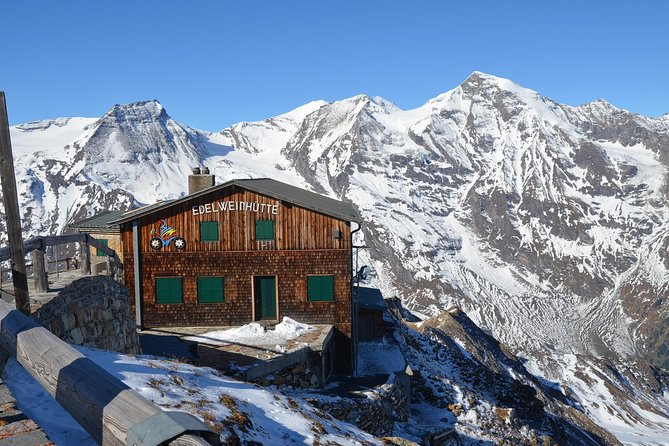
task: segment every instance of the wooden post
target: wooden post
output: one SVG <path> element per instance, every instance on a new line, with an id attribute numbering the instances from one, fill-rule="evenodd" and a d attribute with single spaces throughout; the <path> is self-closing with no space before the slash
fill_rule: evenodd
<path id="1" fill-rule="evenodd" d="M 34 285 L 35 289 L 35 293 L 46 293 L 48 289 L 47 275 L 45 265 L 45 254 L 43 250 L 33 250 L 31 253 L 33 269 Z"/>
<path id="2" fill-rule="evenodd" d="M 16 308 L 26 315 L 30 315 L 30 309 L 28 285 L 26 271 L 18 200 L 15 175 L 5 97 L 4 92 L 0 91 L 0 173 L 6 219 L 6 225 L 11 255 L 11 264 Z"/>
<path id="3" fill-rule="evenodd" d="M 56 277 L 59 278 L 59 262 L 58 249 L 58 245 L 54 245 L 53 248 L 55 254 L 56 268 Z"/>
<path id="4" fill-rule="evenodd" d="M 114 277 L 112 269 L 112 257 L 109 255 L 107 255 L 106 259 L 106 263 L 107 275 L 113 278 Z"/>
<path id="5" fill-rule="evenodd" d="M 82 263 L 81 270 L 82 275 L 90 275 L 91 273 L 90 249 L 89 247 L 88 238 L 86 237 L 85 241 L 80 241 L 80 247 Z"/>

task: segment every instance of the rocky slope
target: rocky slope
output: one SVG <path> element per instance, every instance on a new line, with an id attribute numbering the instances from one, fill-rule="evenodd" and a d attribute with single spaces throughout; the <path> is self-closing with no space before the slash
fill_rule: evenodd
<path id="1" fill-rule="evenodd" d="M 412 408 L 412 422 L 399 427 L 399 435 L 422 438 L 424 430 L 440 432 L 454 429 L 455 433 L 447 444 L 473 445 L 478 444 L 529 445 L 537 444 L 554 445 L 621 445 L 616 437 L 592 420 L 589 413 L 568 397 L 573 394 L 569 387 L 555 387 L 548 381 L 534 376 L 527 370 L 522 361 L 497 341 L 482 331 L 459 308 L 454 308 L 417 324 L 408 324 L 408 329 L 397 337 L 414 373 L 414 392 Z"/>

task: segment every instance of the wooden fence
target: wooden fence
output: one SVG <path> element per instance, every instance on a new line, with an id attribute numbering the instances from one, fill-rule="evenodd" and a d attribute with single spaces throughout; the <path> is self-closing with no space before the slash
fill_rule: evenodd
<path id="1" fill-rule="evenodd" d="M 47 264 L 45 261 L 45 252 L 48 247 L 72 243 L 80 243 L 82 274 L 91 274 L 91 268 L 89 248 L 91 246 L 106 254 L 107 270 L 109 275 L 117 280 L 121 281 L 123 274 L 123 264 L 115 251 L 104 244 L 100 241 L 87 234 L 69 234 L 71 235 L 51 236 L 41 236 L 32 238 L 24 242 L 24 255 L 30 253 L 32 258 L 33 276 L 35 280 L 35 289 L 38 293 L 47 291 Z M 0 250 L 0 263 L 10 259 L 11 255 L 9 247 L 2 247 Z"/>

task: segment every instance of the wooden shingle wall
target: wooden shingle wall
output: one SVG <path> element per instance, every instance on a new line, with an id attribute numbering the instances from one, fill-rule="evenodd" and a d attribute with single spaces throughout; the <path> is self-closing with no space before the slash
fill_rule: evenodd
<path id="1" fill-rule="evenodd" d="M 351 332 L 350 274 L 350 255 L 348 250 L 317 250 L 313 251 L 291 251 L 239 253 L 235 252 L 200 253 L 147 253 L 142 255 L 143 271 L 142 283 L 144 299 L 142 311 L 144 327 L 241 325 L 253 321 L 252 304 L 252 276 L 257 275 L 276 275 L 278 298 L 277 316 L 279 320 L 286 315 L 301 322 L 313 324 L 332 324 L 344 334 L 349 337 Z M 307 278 L 308 274 L 326 274 L 334 276 L 335 298 L 333 302 L 308 302 L 307 297 Z M 155 297 L 155 278 L 160 277 L 175 277 L 182 277 L 183 293 L 183 304 L 157 304 Z M 197 303 L 197 278 L 201 276 L 220 276 L 224 278 L 224 303 Z M 126 279 L 134 280 L 131 255 L 126 254 Z M 130 294 L 135 294 L 131 287 Z"/>

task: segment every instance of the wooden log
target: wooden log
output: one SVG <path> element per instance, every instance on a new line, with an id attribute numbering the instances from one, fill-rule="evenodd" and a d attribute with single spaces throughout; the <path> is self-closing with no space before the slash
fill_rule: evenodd
<path id="1" fill-rule="evenodd" d="M 183 435 L 169 443 L 169 446 L 208 446 L 211 444 L 203 438 L 192 435 Z"/>
<path id="2" fill-rule="evenodd" d="M 45 246 L 44 241 L 42 237 L 34 237 L 24 242 L 24 250 L 25 254 L 26 254 L 33 251 L 34 250 L 39 249 L 43 250 Z"/>
<path id="3" fill-rule="evenodd" d="M 162 412 L 161 408 L 147 400 L 76 350 L 24 315 L 17 311 L 4 301 L 0 301 L 0 345 L 22 365 L 73 417 L 98 442 L 104 446 L 111 445 L 126 445 L 126 433 L 137 424 Z M 200 421 L 203 432 L 212 432 Z M 207 445 L 211 443 L 177 443 L 180 444 Z M 194 433 L 182 431 L 181 436 Z M 163 441 L 169 441 L 173 438 L 167 438 Z M 216 444 L 215 434 L 212 438 Z"/>
<path id="4" fill-rule="evenodd" d="M 36 293 L 46 293 L 48 289 L 48 285 L 46 269 L 45 264 L 45 255 L 44 251 L 40 250 L 32 250 L 31 253 L 33 270 L 34 286 Z"/>
<path id="5" fill-rule="evenodd" d="M 44 245 L 47 246 L 59 245 L 69 243 L 76 243 L 86 239 L 86 234 L 67 234 L 69 235 L 51 236 L 42 237 L 44 240 Z"/>
<path id="6" fill-rule="evenodd" d="M 25 314 L 30 316 L 30 306 L 21 227 L 21 223 L 14 166 L 4 91 L 0 91 L 0 180 L 2 188 L 7 234 L 11 255 L 12 271 L 16 308 Z"/>
<path id="7" fill-rule="evenodd" d="M 113 278 L 115 275 L 115 269 L 113 259 L 111 256 L 107 256 L 106 259 L 106 265 L 107 275 Z"/>
<path id="8" fill-rule="evenodd" d="M 91 274 L 91 269 L 90 250 L 87 237 L 84 240 L 80 242 L 80 252 L 82 263 L 81 274 L 85 276 Z"/>

